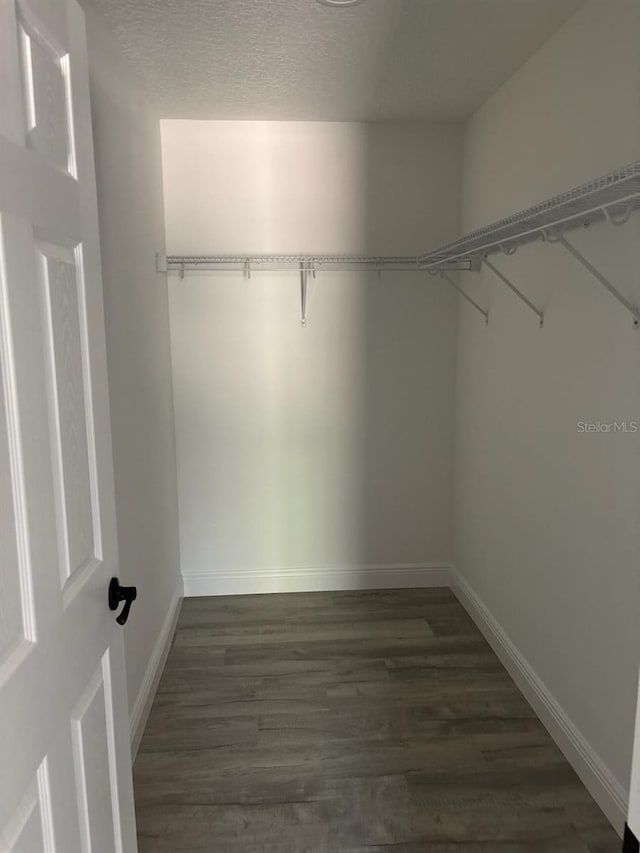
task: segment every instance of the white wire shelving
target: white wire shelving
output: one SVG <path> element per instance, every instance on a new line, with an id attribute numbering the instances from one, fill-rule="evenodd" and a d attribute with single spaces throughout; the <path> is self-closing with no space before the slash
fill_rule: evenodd
<path id="1" fill-rule="evenodd" d="M 314 279 L 320 271 L 355 271 L 376 272 L 381 275 L 383 271 L 406 272 L 420 272 L 420 264 L 417 256 L 372 256 L 356 255 L 300 254 L 296 255 L 215 255 L 189 256 L 158 256 L 157 265 L 159 271 L 178 271 L 182 278 L 187 271 L 196 272 L 214 271 L 221 272 L 241 271 L 249 280 L 253 272 L 297 272 L 300 277 L 300 318 L 302 326 L 306 326 L 306 311 L 308 279 L 309 273 Z M 463 269 L 471 268 L 469 262 L 461 262 L 456 268 Z"/>
<path id="2" fill-rule="evenodd" d="M 450 270 L 451 265 L 469 261 L 473 271 L 479 271 L 484 264 L 538 317 L 540 326 L 544 324 L 544 315 L 506 275 L 488 258 L 493 255 L 514 253 L 520 246 L 536 241 L 558 243 L 567 251 L 631 314 L 636 329 L 640 322 L 640 308 L 629 299 L 567 239 L 566 232 L 604 222 L 622 226 L 632 213 L 640 208 L 640 162 L 636 162 L 557 195 L 545 201 L 471 233 L 452 243 L 431 252 L 419 256 L 420 263 L 432 272 Z"/>
<path id="3" fill-rule="evenodd" d="M 166 261 L 168 269 L 183 272 L 196 270 L 241 271 L 249 276 L 252 271 L 304 271 L 312 273 L 322 270 L 359 270 L 379 271 L 391 269 L 398 271 L 415 271 L 419 269 L 419 262 L 417 256 L 377 256 L 310 254 L 292 254 L 288 255 L 213 255 L 191 256 L 167 256 Z"/>
<path id="4" fill-rule="evenodd" d="M 574 188 L 473 232 L 449 244 L 432 251 L 414 256 L 379 256 L 318 254 L 158 256 L 157 267 L 160 272 L 178 271 L 182 277 L 188 271 L 241 271 L 250 279 L 252 272 L 267 271 L 275 272 L 294 271 L 300 275 L 302 324 L 306 324 L 306 299 L 307 277 L 323 271 L 357 270 L 375 272 L 426 272 L 440 276 L 453 287 L 488 321 L 488 312 L 448 275 L 452 270 L 479 272 L 484 264 L 538 317 L 541 327 L 544 321 L 543 313 L 489 258 L 498 254 L 512 255 L 520 246 L 536 241 L 560 244 L 613 296 L 630 312 L 635 328 L 640 324 L 640 309 L 611 282 L 567 239 L 566 232 L 604 222 L 614 225 L 623 225 L 632 213 L 640 208 L 640 162 L 636 162 Z"/>
<path id="5" fill-rule="evenodd" d="M 616 224 L 623 224 L 633 210 L 640 208 L 640 162 L 637 162 L 555 196 L 547 200 L 473 232 L 452 243 L 418 257 L 422 263 L 432 267 L 450 263 L 455 260 L 486 255 L 497 252 L 509 252 L 526 243 L 544 238 L 550 232 L 562 233 L 566 230 L 609 220 Z"/>

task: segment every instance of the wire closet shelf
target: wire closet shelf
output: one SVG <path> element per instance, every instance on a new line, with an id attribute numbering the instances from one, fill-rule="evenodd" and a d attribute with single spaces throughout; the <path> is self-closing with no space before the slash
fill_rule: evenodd
<path id="1" fill-rule="evenodd" d="M 609 221 L 617 225 L 624 224 L 632 212 L 640 208 L 640 162 L 636 162 L 557 195 L 545 201 L 475 231 L 443 247 L 419 256 L 420 263 L 428 267 L 439 267 L 465 258 L 486 256 L 498 252 L 512 253 L 518 246 L 540 239 L 554 240 L 568 230 L 591 225 L 601 221 Z"/>
<path id="2" fill-rule="evenodd" d="M 305 272 L 314 274 L 322 270 L 382 271 L 387 270 L 416 272 L 421 269 L 420 262 L 417 256 L 380 256 L 309 254 L 295 255 L 213 255 L 191 256 L 166 256 L 167 269 L 181 272 L 198 270 L 241 271 L 248 275 L 253 271 L 261 271 L 277 272 L 286 271 Z M 470 265 L 461 264 L 465 269 Z"/>
<path id="3" fill-rule="evenodd" d="M 640 322 L 640 310 L 569 242 L 566 232 L 604 222 L 616 225 L 623 225 L 633 212 L 640 209 L 640 161 L 587 182 L 473 232 L 451 243 L 434 250 L 413 256 L 377 256 L 328 254 L 228 255 L 158 255 L 157 268 L 160 272 L 178 271 L 182 277 L 188 271 L 242 271 L 249 279 L 254 271 L 294 271 L 300 274 L 304 324 L 304 309 L 308 273 L 314 277 L 321 271 L 424 272 L 443 276 L 488 322 L 488 313 L 446 274 L 452 271 L 479 272 L 484 263 L 543 323 L 543 314 L 488 258 L 495 254 L 511 255 L 522 245 L 537 241 L 560 244 L 631 313 L 636 328 Z"/>

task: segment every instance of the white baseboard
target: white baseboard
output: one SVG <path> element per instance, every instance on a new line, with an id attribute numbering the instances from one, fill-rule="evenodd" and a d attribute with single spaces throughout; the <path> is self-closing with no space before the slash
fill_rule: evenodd
<path id="1" fill-rule="evenodd" d="M 184 597 L 221 595 L 351 590 L 383 588 L 448 587 L 450 583 L 449 563 L 431 564 L 406 564 L 316 568 L 299 568 L 226 572 L 192 573 L 184 572 Z"/>
<path id="2" fill-rule="evenodd" d="M 132 763 L 135 759 L 161 675 L 163 671 L 177 624 L 182 596 L 179 592 L 175 597 L 168 611 L 148 662 L 144 677 L 133 707 L 130 720 L 130 734 Z"/>
<path id="3" fill-rule="evenodd" d="M 505 667 L 582 781 L 618 833 L 622 835 L 628 807 L 628 793 L 601 757 L 591 746 L 577 727 L 466 580 L 456 568 L 451 567 L 451 588 L 483 634 Z"/>

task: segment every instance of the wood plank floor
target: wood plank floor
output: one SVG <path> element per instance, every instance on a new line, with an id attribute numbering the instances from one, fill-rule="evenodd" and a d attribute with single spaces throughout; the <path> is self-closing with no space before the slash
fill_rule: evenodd
<path id="1" fill-rule="evenodd" d="M 188 599 L 184 603 L 173 644 L 135 764 L 134 775 L 140 853 L 418 853 L 551 851 L 561 853 L 619 853 L 619 840 L 467 614 L 448 589 L 294 594 Z"/>

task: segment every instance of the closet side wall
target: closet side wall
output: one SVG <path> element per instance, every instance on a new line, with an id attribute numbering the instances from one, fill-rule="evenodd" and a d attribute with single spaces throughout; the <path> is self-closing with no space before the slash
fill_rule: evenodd
<path id="1" fill-rule="evenodd" d="M 300 325 L 300 278 L 296 273 L 265 274 L 254 270 L 249 280 L 240 273 L 170 276 L 170 305 L 175 396 L 182 564 L 186 594 L 278 591 L 444 583 L 451 554 L 452 421 L 456 302 L 446 284 L 423 273 L 320 273 L 309 282 L 306 329 Z M 162 121 L 162 134 L 168 254 L 319 253 L 401 254 L 457 237 L 458 228 L 462 129 L 456 125 Z"/>
<path id="2" fill-rule="evenodd" d="M 595 795 L 620 827 L 629 778 L 640 639 L 638 564 L 640 432 L 634 431 L 639 415 L 640 333 L 633 330 L 631 317 L 560 245 L 537 244 L 519 249 L 514 256 L 497 256 L 496 265 L 545 311 L 545 328 L 489 271 L 462 279 L 490 308 L 489 328 L 461 301 L 457 366 L 454 511 L 455 562 L 467 601 L 496 628 L 509 653 L 534 672 L 542 699 L 557 716 L 556 729 L 571 748 Z M 465 132 L 463 225 L 466 232 L 640 158 L 640 25 L 638 4 L 632 0 L 592 0 L 474 115 Z M 639 303 L 640 226 L 636 215 L 622 228 L 600 225 L 569 235 L 574 244 L 622 290 Z M 628 433 L 597 426 L 626 422 Z"/>
<path id="3" fill-rule="evenodd" d="M 133 735 L 141 734 L 146 705 L 170 630 L 180 591 L 174 428 L 166 279 L 155 272 L 155 252 L 164 250 L 164 232 L 159 120 L 150 108 L 146 96 L 96 11 L 89 7 L 87 17 L 92 113 L 97 182 L 103 280 L 121 582 L 138 586 L 138 595 L 125 630 L 128 689 Z"/>

